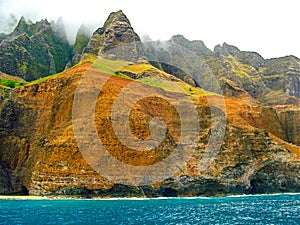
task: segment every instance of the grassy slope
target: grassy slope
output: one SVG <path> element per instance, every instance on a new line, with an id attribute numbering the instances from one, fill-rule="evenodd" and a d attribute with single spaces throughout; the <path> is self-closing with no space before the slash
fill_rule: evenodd
<path id="1" fill-rule="evenodd" d="M 208 95 L 217 95 L 214 93 L 210 93 L 212 92 L 205 91 L 199 88 L 195 88 L 179 79 L 156 68 L 149 64 L 143 63 L 139 64 L 135 64 L 127 66 L 123 68 L 122 68 L 121 72 L 128 72 L 136 74 L 137 76 L 138 77 L 145 72 L 147 72 L 152 75 L 145 77 L 139 78 L 137 81 L 150 86 L 160 88 L 164 90 L 165 91 L 170 92 L 185 93 L 189 95 L 201 96 Z"/>
<path id="2" fill-rule="evenodd" d="M 100 57 L 98 57 L 98 59 L 94 61 L 93 66 L 97 71 L 103 73 L 112 75 L 116 75 L 116 72 L 123 68 L 129 64 L 130 63 L 125 61 L 119 60 L 111 60 Z"/>
<path id="3" fill-rule="evenodd" d="M 143 78 L 137 79 L 137 81 L 150 86 L 162 89 L 165 91 L 170 92 L 185 93 L 189 95 L 196 96 L 215 95 L 217 94 L 203 90 L 199 88 L 195 88 L 173 76 L 162 71 L 156 68 L 149 64 L 144 63 L 140 64 L 133 64 L 129 62 L 120 60 L 111 60 L 100 57 L 86 56 L 86 60 L 79 63 L 68 70 L 60 73 L 41 78 L 25 84 L 26 86 L 40 83 L 45 81 L 49 79 L 54 79 L 63 74 L 69 73 L 69 75 L 73 74 L 68 71 L 71 71 L 83 63 L 92 63 L 92 67 L 97 71 L 101 73 L 120 77 L 126 79 L 133 79 L 122 73 L 122 71 L 131 72 L 140 75 L 147 70 L 151 75 Z"/>
<path id="4" fill-rule="evenodd" d="M 8 75 L 4 73 L 0 72 L 0 88 L 9 89 L 24 85 L 27 82 L 25 81 L 21 78 L 14 76 Z"/>
<path id="5" fill-rule="evenodd" d="M 3 79 L 4 80 L 0 80 L 0 86 L 1 86 L 5 88 L 13 88 L 24 85 L 25 83 L 26 82 L 21 82 L 13 80 L 9 80 Z"/>

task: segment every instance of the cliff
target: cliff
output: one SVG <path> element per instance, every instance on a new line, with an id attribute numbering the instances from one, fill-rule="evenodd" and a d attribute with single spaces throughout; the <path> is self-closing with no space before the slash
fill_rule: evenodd
<path id="1" fill-rule="evenodd" d="M 28 22 L 22 16 L 17 26 L 11 34 L 5 36 L 5 37 L 0 44 L 0 71 L 8 74 L 17 76 L 27 81 L 31 81 L 48 75 L 63 71 L 68 61 L 70 48 L 66 38 L 66 35 L 62 21 L 60 20 L 56 23 L 50 23 L 46 20 L 42 20 L 36 23 Z"/>
<path id="2" fill-rule="evenodd" d="M 190 84 L 201 87 L 202 83 L 198 83 L 205 81 L 207 74 L 213 74 L 220 83 L 224 96 L 241 98 L 241 93 L 246 99 L 250 97 L 261 104 L 270 105 L 286 104 L 297 101 L 294 97 L 299 98 L 299 84 L 300 75 L 299 70 L 300 60 L 296 57 L 292 56 L 270 59 L 265 59 L 256 52 L 241 51 L 236 47 L 226 43 L 216 46 L 213 52 L 206 47 L 202 41 L 190 41 L 186 39 L 181 35 L 176 35 L 166 42 L 154 42 L 145 44 L 145 49 L 146 55 L 153 65 L 169 73 L 171 73 Z M 174 62 L 177 66 L 177 69 L 171 66 L 164 65 L 165 60 Z M 189 73 L 185 73 L 178 68 L 185 68 Z M 193 60 L 190 59 L 192 55 Z"/>
<path id="3" fill-rule="evenodd" d="M 140 58 L 141 45 L 139 36 L 137 35 L 132 27 L 130 22 L 124 13 L 121 10 L 116 12 L 111 13 L 106 21 L 103 26 L 97 29 L 93 34 L 87 46 L 84 51 L 83 59 L 85 54 L 89 54 L 102 55 L 109 51 L 111 55 L 112 54 L 118 55 L 119 59 L 126 58 L 130 57 L 132 61 L 138 61 Z M 115 53 L 111 52 L 118 46 L 125 45 L 123 44 L 127 45 L 131 44 L 130 48 L 130 56 L 127 51 L 125 54 L 120 47 L 119 52 Z"/>
<path id="4" fill-rule="evenodd" d="M 210 107 L 207 98 L 217 103 L 218 95 L 213 95 L 204 97 L 199 94 L 193 96 L 199 119 L 199 124 L 202 128 L 199 134 L 199 142 L 194 153 L 183 170 L 166 180 L 157 184 L 138 187 L 121 185 L 108 180 L 96 172 L 83 157 L 77 145 L 72 124 L 72 106 L 77 85 L 87 70 L 92 70 L 95 77 L 99 79 L 105 79 L 107 75 L 90 68 L 91 62 L 85 62 L 55 77 L 42 82 L 17 88 L 10 99 L 3 100 L 0 107 L 1 117 L 0 132 L 1 148 L 1 194 L 27 193 L 37 195 L 58 194 L 116 196 L 139 196 L 143 193 L 147 196 L 179 196 L 210 195 L 240 193 L 257 193 L 291 191 L 299 191 L 300 186 L 298 182 L 300 161 L 299 154 L 299 147 L 287 143 L 293 139 L 299 146 L 299 121 L 296 115 L 300 110 L 294 106 L 276 107 L 254 106 L 241 100 L 225 98 L 227 119 L 226 133 L 219 152 L 207 170 L 203 171 L 199 170 L 201 158 L 204 150 L 208 143 L 209 133 L 214 125 L 211 121 Z M 132 163 L 141 163 L 141 158 L 132 157 L 134 152 L 120 142 L 116 136 L 108 118 L 112 104 L 121 89 L 132 82 L 136 82 L 140 90 L 144 89 L 143 83 L 114 75 L 105 85 L 97 101 L 96 120 L 96 125 L 99 137 L 108 149 L 121 157 L 123 162 Z M 145 139 L 149 134 L 148 122 L 155 114 L 171 121 L 166 123 L 169 127 L 168 149 L 175 145 L 179 135 L 177 131 L 171 132 L 179 121 L 166 102 L 155 99 L 149 99 L 134 106 L 131 116 L 132 128 L 141 139 Z M 162 89 L 154 86 L 150 87 L 153 94 L 162 92 Z M 142 92 L 136 91 L 131 95 L 140 96 Z M 109 170 L 115 165 L 106 165 Z M 288 123 L 285 118 L 291 118 Z M 219 109 L 220 117 L 223 112 Z"/>
<path id="5" fill-rule="evenodd" d="M 297 93 L 298 66 L 299 59 L 293 57 L 265 60 L 257 53 L 243 52 L 233 46 L 225 44 L 210 52 L 201 41 L 190 41 L 181 36 L 175 36 L 168 44 L 154 43 L 150 46 L 141 44 L 128 19 L 121 10 L 110 15 L 103 27 L 94 32 L 86 47 L 78 40 L 78 54 L 84 48 L 81 62 L 63 72 L 12 88 L 0 85 L 0 90 L 9 90 L 10 94 L 0 97 L 0 194 L 60 195 L 121 197 L 138 196 L 148 197 L 167 196 L 210 196 L 251 193 L 300 192 L 300 142 L 299 97 Z M 16 31 L 17 38 L 11 42 L 2 41 L 0 45 L 31 42 L 39 34 L 23 33 L 28 23 L 21 20 Z M 221 95 L 210 77 L 215 78 L 226 96 Z M 276 84 L 273 79 L 276 73 L 281 73 L 282 83 Z M 129 50 L 130 54 L 126 61 L 123 54 Z M 116 53 L 119 46 L 121 50 L 121 58 Z M 276 99 L 281 93 L 285 99 Z"/>

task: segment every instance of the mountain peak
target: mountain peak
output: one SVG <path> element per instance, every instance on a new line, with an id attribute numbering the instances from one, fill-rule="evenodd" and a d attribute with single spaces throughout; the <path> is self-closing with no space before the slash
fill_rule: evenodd
<path id="1" fill-rule="evenodd" d="M 125 14 L 124 14 L 122 10 L 118 10 L 120 11 L 110 13 L 110 14 L 104 24 L 104 27 L 108 28 L 111 25 L 115 23 L 127 23 L 130 27 L 131 25 L 131 24 L 129 20 Z"/>
<path id="2" fill-rule="evenodd" d="M 171 41 L 176 41 L 174 42 L 179 41 L 188 41 L 183 35 L 179 34 L 175 35 L 174 34 L 171 38 Z"/>
<path id="3" fill-rule="evenodd" d="M 28 27 L 28 25 L 25 18 L 23 17 L 25 16 L 22 16 L 19 21 L 13 32 L 13 33 L 17 35 L 18 34 L 20 34 L 27 31 Z"/>
<path id="4" fill-rule="evenodd" d="M 15 37 L 23 33 L 27 33 L 30 36 L 34 35 L 44 28 L 50 27 L 50 25 L 51 25 L 47 19 L 43 19 L 40 21 L 33 23 L 32 21 L 28 20 L 27 20 L 22 16 L 19 21 L 17 25 L 13 31 L 10 35 Z"/>
<path id="5" fill-rule="evenodd" d="M 19 23 L 26 23 L 26 20 L 24 16 L 22 16 L 19 21 Z"/>
<path id="6" fill-rule="evenodd" d="M 215 55 L 219 56 L 224 55 L 222 56 L 232 55 L 236 55 L 240 53 L 241 51 L 236 47 L 232 45 L 230 45 L 225 42 L 221 45 L 223 46 L 219 45 L 216 45 L 214 49 L 214 51 Z"/>
<path id="7" fill-rule="evenodd" d="M 203 41 L 199 40 L 195 40 L 191 41 L 186 38 L 182 35 L 178 34 L 171 37 L 171 41 L 190 50 L 195 52 L 198 55 L 212 55 L 212 51 L 206 47 Z"/>
<path id="8" fill-rule="evenodd" d="M 56 22 L 56 23 L 54 22 L 50 25 L 52 25 L 52 28 L 55 32 L 57 36 L 61 38 L 61 39 L 66 41 L 67 40 L 67 36 L 64 24 L 62 17 L 60 17 Z M 46 25 L 47 23 L 49 21 L 46 21 Z"/>
<path id="9" fill-rule="evenodd" d="M 224 42 L 222 46 L 222 48 L 223 50 L 228 52 L 228 53 L 232 55 L 239 52 L 241 51 L 236 47 L 232 45 L 230 45 L 225 42 Z"/>
<path id="10" fill-rule="evenodd" d="M 73 49 L 71 61 L 68 63 L 67 68 L 68 68 L 80 62 L 82 52 L 87 45 L 90 39 L 91 35 L 89 30 L 88 27 L 82 24 L 78 30 L 77 33 L 76 38 Z"/>
<path id="11" fill-rule="evenodd" d="M 124 13 L 120 9 L 119 11 L 111 13 L 108 18 L 104 23 L 103 27 L 99 28 L 94 32 L 92 37 L 84 51 L 84 53 L 89 53 L 97 55 L 102 55 L 108 52 L 112 53 L 111 51 L 116 49 L 117 47 L 130 44 L 130 54 L 128 50 L 128 52 L 130 56 L 131 60 L 139 60 L 139 47 L 137 42 L 141 42 L 139 37 L 131 26 L 130 22 Z M 122 60 L 127 57 L 124 50 L 121 55 Z M 116 56 L 120 54 L 120 52 L 117 54 L 111 54 Z"/>
<path id="12" fill-rule="evenodd" d="M 87 35 L 85 36 L 91 35 L 91 31 L 89 29 L 85 24 L 81 24 L 77 32 L 77 36 L 80 35 Z"/>

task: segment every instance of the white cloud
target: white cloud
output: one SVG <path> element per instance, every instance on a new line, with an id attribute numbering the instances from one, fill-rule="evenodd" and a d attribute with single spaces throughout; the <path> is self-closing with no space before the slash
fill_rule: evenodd
<path id="1" fill-rule="evenodd" d="M 44 18 L 48 18 L 53 21 L 62 16 L 66 25 L 69 29 L 69 33 L 74 36 L 77 29 L 81 23 L 91 24 L 94 29 L 102 25 L 110 12 L 122 9 L 128 17 L 136 31 L 141 35 L 146 33 L 153 39 L 168 39 L 175 34 L 182 34 L 190 39 L 199 39 L 204 41 L 208 47 L 212 48 L 216 45 L 225 42 L 235 45 L 242 50 L 251 50 L 259 52 L 265 57 L 277 57 L 285 55 L 293 54 L 300 57 L 300 47 L 298 43 L 300 36 L 298 29 L 298 24 L 300 20 L 299 8 L 299 4 L 297 0 L 287 0 L 283 1 L 273 0 L 243 0 L 208 0 L 204 1 L 198 0 L 174 1 L 164 0 L 138 1 L 129 0 L 125 1 L 121 0 L 112 0 L 108 1 L 90 0 L 73 1 L 61 0 L 44 1 L 36 0 L 0 0 L 0 19 L 12 13 L 18 16 L 23 15 L 34 20 Z"/>

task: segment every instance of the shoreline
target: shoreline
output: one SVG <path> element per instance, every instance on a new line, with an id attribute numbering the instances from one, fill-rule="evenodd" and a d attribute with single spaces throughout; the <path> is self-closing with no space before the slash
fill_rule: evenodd
<path id="1" fill-rule="evenodd" d="M 48 200 L 49 198 L 42 196 L 29 196 L 31 195 L 25 196 L 25 195 L 23 196 L 19 195 L 21 196 L 7 195 L 0 195 L 0 200 Z"/>
<path id="2" fill-rule="evenodd" d="M 290 195 L 300 195 L 300 193 L 273 193 L 269 194 L 257 194 L 239 195 L 217 196 L 206 197 L 202 196 L 195 196 L 183 197 L 185 196 L 179 197 L 156 197 L 152 198 L 142 197 L 119 197 L 121 198 L 115 197 L 94 197 L 88 198 L 77 196 L 31 196 L 33 195 L 24 196 L 4 195 L 0 195 L 0 200 L 105 200 L 109 201 L 120 200 L 137 200 L 135 201 L 142 200 L 158 200 L 179 199 L 185 199 L 189 200 L 196 199 L 206 199 L 227 198 L 237 198 L 250 197 L 269 196 Z"/>

